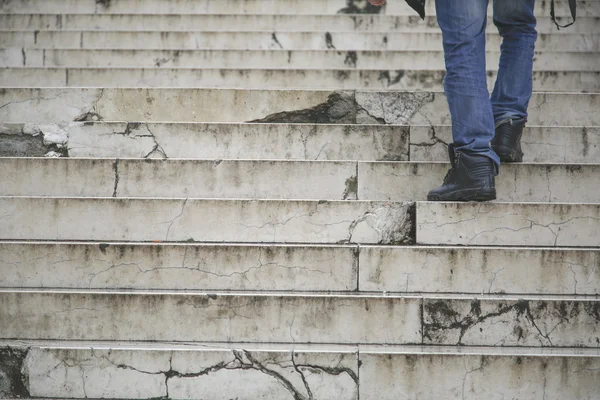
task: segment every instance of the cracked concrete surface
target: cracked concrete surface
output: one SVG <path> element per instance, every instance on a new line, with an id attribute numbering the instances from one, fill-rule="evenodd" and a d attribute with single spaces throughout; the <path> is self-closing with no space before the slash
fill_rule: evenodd
<path id="1" fill-rule="evenodd" d="M 412 248 L 360 247 L 360 289 L 364 291 L 461 293 L 484 294 L 554 294 L 567 295 L 584 294 L 595 295 L 600 293 L 600 252 L 595 249 L 581 249 L 489 248 Z"/>
<path id="2" fill-rule="evenodd" d="M 153 124 L 93 122 L 68 126 L 69 140 L 68 146 L 71 157 L 145 158 L 156 148 L 173 158 L 234 159 L 291 159 L 314 160 L 377 160 L 404 161 L 408 160 L 408 127 L 344 125 L 325 126 L 316 124 L 262 124 L 258 125 L 233 123 L 229 124 L 213 124 L 157 123 Z M 3 129 L 10 131 L 21 128 L 15 125 L 7 124 Z"/>
<path id="3" fill-rule="evenodd" d="M 258 396 L 265 399 L 317 400 L 335 397 L 341 399 L 357 399 L 359 387 L 357 353 L 341 353 L 286 351 L 211 350 L 205 351 L 149 351 L 89 349 L 57 349 L 41 347 L 29 350 L 23 368 L 32 396 L 58 397 L 113 398 L 150 398 L 173 399 L 201 398 L 220 399 L 254 399 Z M 222 391 L 222 387 L 228 387 L 227 394 Z"/>
<path id="4" fill-rule="evenodd" d="M 395 298 L 359 297 L 351 295 L 327 296 L 279 294 L 237 294 L 229 292 L 197 295 L 177 293 L 116 293 L 20 292 L 0 291 L 0 318 L 3 328 L 0 334 L 3 338 L 15 338 L 67 340 L 114 340 L 236 342 L 279 343 L 290 342 L 290 336 L 298 343 L 419 343 L 421 339 L 420 325 L 421 303 L 420 298 Z M 386 329 L 373 330 L 382 320 L 386 320 Z"/>
<path id="5" fill-rule="evenodd" d="M 442 125 L 450 123 L 445 95 L 437 92 L 378 92 L 358 91 L 342 92 L 287 90 L 190 89 L 94 89 L 73 88 L 69 89 L 0 89 L 0 119 L 5 123 L 10 123 L 89 120 L 185 122 L 238 122 L 263 120 L 275 112 L 281 122 L 285 122 L 286 113 L 289 122 L 317 121 L 321 122 L 380 123 L 409 123 L 413 125 Z M 544 93 L 533 95 L 530 105 L 529 125 L 557 125 L 596 126 L 600 125 L 596 111 L 600 104 L 600 94 Z M 38 111 L 32 116 L 30 110 L 33 105 Z M 231 104 L 229 108 L 223 108 L 221 104 Z"/>
<path id="6" fill-rule="evenodd" d="M 470 203 L 461 204 L 453 203 L 417 203 L 417 243 L 423 244 L 495 245 L 536 246 L 561 246 L 598 247 L 600 243 L 600 206 L 595 204 L 499 203 L 476 204 Z"/>
<path id="7" fill-rule="evenodd" d="M 593 301 L 553 301 L 539 300 L 533 301 L 523 300 L 493 301 L 486 299 L 469 301 L 444 299 L 424 299 L 423 336 L 425 344 L 485 346 L 598 347 L 600 340 L 600 305 Z"/>
<path id="8" fill-rule="evenodd" d="M 0 235 L 1 239 L 46 240 L 154 241 L 241 242 L 310 243 L 378 243 L 382 244 L 411 243 L 414 237 L 414 206 L 410 203 L 329 201 L 255 200 L 207 200 L 189 199 L 183 209 L 183 199 L 127 199 L 27 198 L 0 198 Z M 84 224 L 71 224 L 74 220 L 87 222 Z M 108 190 L 112 193 L 113 182 L 111 178 Z M 46 213 L 50 206 L 54 213 Z"/>

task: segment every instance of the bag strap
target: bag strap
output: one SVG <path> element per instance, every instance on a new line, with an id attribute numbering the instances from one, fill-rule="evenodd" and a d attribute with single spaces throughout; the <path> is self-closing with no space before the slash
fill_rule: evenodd
<path id="1" fill-rule="evenodd" d="M 565 28 L 574 24 L 576 19 L 576 0 L 568 0 L 571 16 L 573 20 L 571 23 L 565 25 L 561 25 L 557 22 L 555 12 L 555 0 L 551 0 L 551 15 L 553 22 L 557 25 L 557 29 L 564 28 Z"/>

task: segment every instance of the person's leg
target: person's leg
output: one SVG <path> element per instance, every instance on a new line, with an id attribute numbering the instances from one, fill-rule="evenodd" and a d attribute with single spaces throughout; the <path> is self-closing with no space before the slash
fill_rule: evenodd
<path id="1" fill-rule="evenodd" d="M 444 88 L 449 105 L 452 122 L 453 143 L 449 150 L 452 167 L 442 186 L 431 191 L 427 197 L 432 201 L 444 201 L 491 200 L 495 198 L 494 177 L 498 171 L 500 160 L 489 145 L 494 136 L 494 120 L 487 83 L 485 60 L 486 25 L 489 0 L 436 0 L 436 8 L 438 23 L 442 31 L 443 43 L 447 73 L 444 80 Z"/>
<path id="2" fill-rule="evenodd" d="M 534 53 L 537 36 L 534 12 L 535 0 L 494 0 L 494 23 L 503 39 L 497 80 L 491 97 L 491 101 L 496 129 L 496 136 L 491 145 L 499 155 L 503 162 L 522 161 L 522 153 L 520 143 L 522 133 L 527 117 L 528 104 L 532 94 L 532 74 Z"/>
<path id="3" fill-rule="evenodd" d="M 436 0 L 436 10 L 439 25 L 442 31 L 446 68 L 447 72 L 444 81 L 444 87 L 450 110 L 452 121 L 453 142 L 457 151 L 465 151 L 482 154 L 490 158 L 499 166 L 499 160 L 490 147 L 490 143 L 494 136 L 494 121 L 487 84 L 485 47 L 488 0 Z"/>

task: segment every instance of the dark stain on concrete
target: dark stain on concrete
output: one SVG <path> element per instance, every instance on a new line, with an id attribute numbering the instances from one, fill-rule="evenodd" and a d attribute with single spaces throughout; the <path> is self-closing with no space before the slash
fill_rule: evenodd
<path id="1" fill-rule="evenodd" d="M 27 354 L 27 349 L 4 347 L 0 349 L 0 398 L 29 398 L 30 395 L 27 389 L 27 377 L 22 374 L 22 369 L 25 358 Z"/>
<path id="2" fill-rule="evenodd" d="M 369 3 L 365 0 L 346 0 L 346 6 L 338 11 L 338 14 L 378 14 L 382 13 L 385 7 L 378 6 L 374 6 Z"/>

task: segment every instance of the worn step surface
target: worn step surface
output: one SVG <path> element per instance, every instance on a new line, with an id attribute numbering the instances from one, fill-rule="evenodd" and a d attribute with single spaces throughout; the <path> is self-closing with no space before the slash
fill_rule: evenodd
<path id="1" fill-rule="evenodd" d="M 0 196 L 34 196 L 147 198 L 276 199 L 402 201 L 426 200 L 428 191 L 442 181 L 449 167 L 448 163 L 319 161 L 224 160 L 97 159 L 52 158 L 0 158 Z M 498 201 L 541 202 L 600 203 L 600 164 L 514 164 L 502 166 L 497 182 Z"/>
<path id="2" fill-rule="evenodd" d="M 152 68 L 148 69 L 86 68 L 19 68 L 3 69 L 0 87 L 100 87 L 117 88 L 122 87 L 215 88 L 273 89 L 305 89 L 352 90 L 356 89 L 397 90 L 443 90 L 444 70 L 401 70 L 309 69 L 188 69 Z M 535 71 L 533 75 L 533 89 L 539 91 L 577 91 L 596 92 L 600 91 L 600 67 L 598 71 L 575 72 Z M 488 86 L 491 91 L 496 81 L 497 74 L 493 71 L 488 71 Z"/>
<path id="3" fill-rule="evenodd" d="M 216 200 L 182 199 L 80 198 L 56 198 L 0 197 L 0 240 L 87 240 L 116 241 L 282 242 L 291 243 L 379 243 L 384 244 L 405 243 L 413 241 L 413 224 L 414 206 L 410 203 L 339 201 Z"/>
<path id="4" fill-rule="evenodd" d="M 358 247 L 349 245 L 320 246 L 316 245 L 272 245 L 208 244 L 77 243 L 16 243 L 0 242 L 0 287 L 27 287 L 120 289 L 215 290 L 312 291 L 356 291 L 359 259 Z M 586 291 L 586 285 L 582 282 L 581 290 Z"/>
<path id="5" fill-rule="evenodd" d="M 92 122 L 38 125 L 40 132 L 37 136 L 31 136 L 36 130 L 29 124 L 0 124 L 0 155 L 5 157 L 16 156 L 43 156 L 51 151 L 67 149 L 69 157 L 148 158 L 250 159 L 397 161 L 448 161 L 447 144 L 452 141 L 451 126 L 416 126 L 287 124 L 191 123 L 128 123 Z M 528 126 L 522 139 L 525 161 L 541 163 L 596 163 L 600 158 L 600 131 L 598 127 Z"/>
<path id="6" fill-rule="evenodd" d="M 1 156 L 44 156 L 58 145 L 68 150 L 68 155 L 74 157 L 149 158 L 156 157 L 210 159 L 272 159 L 323 160 L 384 160 L 407 161 L 409 156 L 409 132 L 419 128 L 404 126 L 367 125 L 273 124 L 250 124 L 172 123 L 116 123 L 91 121 L 56 125 L 38 126 L 40 133 L 36 136 L 31 136 L 29 124 L 0 124 Z M 59 135 L 55 132 L 64 132 Z M 590 151 L 591 158 L 594 153 Z"/>
<path id="7" fill-rule="evenodd" d="M 401 296 L 282 293 L 273 294 L 224 292 L 206 293 L 109 291 L 0 289 L 0 320 L 3 326 L 0 339 L 100 340 L 194 341 L 220 342 L 378 344 L 429 344 L 436 345 L 566 347 L 597 347 L 600 340 L 599 301 L 594 297 L 539 297 L 481 296 L 477 298 L 456 295 L 433 297 Z"/>
<path id="8" fill-rule="evenodd" d="M 234 15 L 178 14 L 70 14 L 0 14 L 0 26 L 7 30 L 102 30 L 133 31 L 137 30 L 176 31 L 257 31 L 272 30 L 280 32 L 308 31 L 323 32 L 347 31 L 378 32 L 430 31 L 438 33 L 439 29 L 435 16 L 427 16 L 425 20 L 411 16 L 402 16 L 378 14 L 358 15 L 262 15 L 240 14 Z M 562 34 L 567 33 L 600 33 L 599 16 L 589 17 L 584 16 L 577 19 L 577 23 L 565 30 L 558 31 L 550 18 L 541 18 L 537 21 L 536 30 L 540 33 Z"/>
<path id="9" fill-rule="evenodd" d="M 6 48 L 0 50 L 0 65 L 8 67 L 44 67 L 95 68 L 109 67 L 120 68 L 152 68 L 156 67 L 171 68 L 227 68 L 280 69 L 284 68 L 299 69 L 321 68 L 326 69 L 357 69 L 420 70 L 424 71 L 445 69 L 442 51 L 349 51 L 327 50 L 148 50 L 107 50 Z M 577 52 L 539 51 L 535 53 L 534 70 L 593 72 L 599 71 L 600 53 Z M 487 67 L 491 72 L 498 69 L 499 53 L 488 48 L 487 57 Z"/>
<path id="10" fill-rule="evenodd" d="M 275 14 L 292 15 L 301 14 L 316 15 L 346 13 L 376 13 L 380 12 L 392 15 L 406 15 L 418 18 L 417 14 L 404 2 L 399 1 L 391 2 L 384 8 L 368 6 L 365 1 L 352 1 L 350 5 L 344 0 L 332 0 L 328 1 L 314 0 L 247 0 L 243 1 L 235 0 L 125 0 L 96 2 L 96 0 L 5 0 L 0 5 L 0 13 L 46 13 L 50 14 L 81 13 L 87 14 L 92 13 L 127 14 L 131 13 L 144 14 L 169 14 L 173 13 L 190 14 Z M 598 0 L 578 1 L 578 16 L 598 16 L 600 8 Z M 550 18 L 551 0 L 536 1 L 535 15 L 542 17 Z M 558 0 L 556 4 L 556 16 L 570 16 L 568 2 Z M 425 12 L 429 15 L 435 15 L 435 9 L 434 2 L 427 2 Z M 490 6 L 489 15 L 492 11 Z"/>
<path id="11" fill-rule="evenodd" d="M 163 49 L 173 50 L 228 49 L 248 50 L 257 49 L 312 50 L 412 50 L 416 51 L 429 50 L 442 50 L 442 38 L 441 33 L 426 32 L 422 33 L 404 32 L 381 33 L 377 32 L 271 32 L 185 32 L 77 31 L 0 31 L 0 47 L 23 47 L 39 49 Z M 536 50 L 542 50 L 580 52 L 600 52 L 600 34 L 587 34 L 565 33 L 560 35 L 548 34 L 539 34 L 536 43 Z M 487 33 L 487 47 L 499 49 L 502 39 L 498 34 Z"/>
<path id="12" fill-rule="evenodd" d="M 20 242 L 0 242 L 0 287 L 11 288 L 120 289 L 158 290 L 213 290 L 324 291 L 410 293 L 532 294 L 567 295 L 583 294 L 600 295 L 600 253 L 599 249 L 521 248 L 407 247 L 339 245 L 328 246 L 306 245 L 170 244 L 75 242 L 40 243 Z"/>
<path id="13" fill-rule="evenodd" d="M 5 123 L 31 123 L 82 120 L 188 122 L 243 122 L 259 120 L 263 122 L 324 123 L 372 123 L 431 125 L 450 124 L 450 118 L 446 98 L 441 92 L 396 92 L 350 91 L 345 92 L 276 90 L 196 89 L 92 89 L 84 88 L 36 89 L 17 88 L 0 90 L 0 122 Z M 533 125 L 556 126 L 600 126 L 600 94 L 580 93 L 535 92 L 529 104 L 529 123 Z"/>
<path id="14" fill-rule="evenodd" d="M 599 350 L 570 348 L 566 349 L 507 348 L 503 349 L 475 348 L 450 349 L 438 346 L 367 346 L 340 345 L 324 347 L 319 345 L 276 345 L 242 344 L 238 345 L 193 343 L 160 345 L 144 342 L 106 344 L 98 342 L 1 341 L 2 356 L 13 364 L 0 367 L 15 388 L 8 395 L 22 398 L 37 397 L 140 398 L 193 399 L 201 396 L 213 399 L 250 399 L 246 385 L 251 385 L 263 399 L 274 400 L 306 398 L 323 399 L 335 398 L 344 400 L 367 399 L 402 399 L 442 397 L 449 400 L 480 399 L 483 392 L 493 397 L 501 386 L 504 394 L 515 398 L 565 400 L 594 400 L 598 389 L 597 370 L 600 360 Z M 227 394 L 214 390 L 221 387 L 229 387 Z M 436 385 L 431 385 L 431 376 L 437 376 Z M 410 395 L 405 389 L 414 387 Z"/>
<path id="15" fill-rule="evenodd" d="M 431 203 L 417 203 L 417 243 L 422 244 L 490 245 L 507 246 L 559 246 L 596 247 L 600 246 L 600 204 L 588 204 L 510 203 Z"/>
<path id="16" fill-rule="evenodd" d="M 552 163 L 593 163 L 600 159 L 600 129 L 596 127 L 566 127 L 534 126 L 528 125 L 525 129 L 521 141 L 524 154 L 524 161 L 529 162 Z M 451 126 L 437 126 L 429 128 L 420 128 L 410 127 L 410 160 L 415 161 L 448 161 L 447 145 L 452 142 Z"/>

